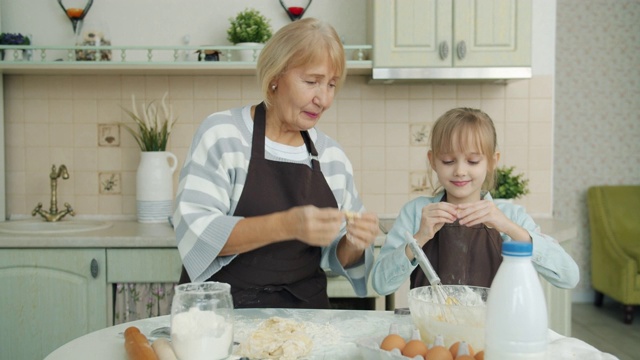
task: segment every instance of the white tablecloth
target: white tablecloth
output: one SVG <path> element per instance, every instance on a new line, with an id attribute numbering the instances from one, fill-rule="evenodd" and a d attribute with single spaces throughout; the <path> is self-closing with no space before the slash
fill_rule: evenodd
<path id="1" fill-rule="evenodd" d="M 276 316 L 321 326 L 327 331 L 315 335 L 311 359 L 363 359 L 363 348 L 356 344 L 361 338 L 383 337 L 387 335 L 391 324 L 398 324 L 401 335 L 410 334 L 413 328 L 411 317 L 407 315 L 396 315 L 389 311 L 278 309 L 277 309 L 235 309 L 234 341 L 241 342 L 264 320 Z M 90 333 L 65 344 L 46 357 L 45 360 L 126 360 L 123 332 L 128 326 L 137 326 L 151 341 L 156 340 L 149 336 L 152 330 L 162 327 L 169 326 L 170 316 L 162 316 L 122 324 Z M 603 353 L 592 346 L 580 340 L 562 336 L 550 330 L 549 335 L 550 342 L 548 352 L 553 355 L 549 359 L 565 360 L 611 360 L 617 358 L 609 354 Z M 238 359 L 236 355 L 231 359 Z"/>

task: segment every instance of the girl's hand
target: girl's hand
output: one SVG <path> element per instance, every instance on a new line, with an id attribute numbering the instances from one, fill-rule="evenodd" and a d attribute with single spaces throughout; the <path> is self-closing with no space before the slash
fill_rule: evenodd
<path id="1" fill-rule="evenodd" d="M 489 227 L 506 234 L 514 240 L 527 241 L 531 240 L 528 232 L 523 228 L 513 222 L 502 213 L 497 207 L 493 201 L 489 200 L 481 200 L 476 202 L 457 205 L 457 216 L 461 225 L 472 226 L 480 224 L 484 224 Z"/>
<path id="2" fill-rule="evenodd" d="M 497 229 L 498 231 L 502 231 L 506 222 L 510 221 L 496 206 L 494 202 L 490 200 L 481 200 L 476 202 L 460 204 L 457 205 L 457 216 L 461 225 L 472 226 L 483 223 L 489 227 Z"/>
<path id="3" fill-rule="evenodd" d="M 442 228 L 445 223 L 453 223 L 457 218 L 457 206 L 446 202 L 436 202 L 428 205 L 422 208 L 420 227 L 418 231 L 414 236 L 420 247 L 424 246 L 427 242 L 433 238 L 438 231 Z"/>

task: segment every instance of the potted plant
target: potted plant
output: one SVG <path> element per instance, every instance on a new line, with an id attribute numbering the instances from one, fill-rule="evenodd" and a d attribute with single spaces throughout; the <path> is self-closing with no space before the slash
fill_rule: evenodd
<path id="1" fill-rule="evenodd" d="M 2 32 L 4 33 L 0 33 L 0 45 L 10 45 L 14 46 L 23 45 L 27 45 L 27 46 L 31 44 L 31 40 L 29 36 L 22 35 L 21 33 L 6 33 Z M 0 49 L 0 54 L 1 60 L 4 60 L 5 53 L 5 49 Z M 23 54 L 30 55 L 27 53 L 23 49 Z"/>
<path id="2" fill-rule="evenodd" d="M 272 34 L 272 29 L 269 20 L 264 17 L 259 11 L 251 8 L 248 8 L 238 13 L 235 18 L 229 18 L 230 26 L 227 31 L 227 38 L 233 45 L 254 45 L 263 44 L 271 38 Z M 251 49 L 241 53 L 241 61 L 254 61 L 257 57 L 259 50 L 255 51 Z"/>
<path id="3" fill-rule="evenodd" d="M 528 186 L 529 180 L 525 178 L 523 174 L 514 174 L 515 168 L 514 166 L 508 167 L 505 166 L 496 168 L 496 187 L 490 192 L 492 197 L 495 199 L 517 199 L 529 193 L 529 189 Z"/>
<path id="4" fill-rule="evenodd" d="M 132 110 L 123 109 L 135 121 L 135 127 L 120 123 L 135 139 L 141 150 L 140 161 L 136 174 L 136 197 L 138 221 L 144 223 L 166 222 L 173 209 L 173 174 L 177 167 L 178 162 L 175 155 L 166 151 L 167 143 L 175 120 L 171 106 L 167 106 L 165 100 L 167 95 L 166 92 L 161 101 L 160 106 L 156 106 L 154 101 L 142 106 L 142 117 L 138 113 L 134 95 L 132 95 Z"/>

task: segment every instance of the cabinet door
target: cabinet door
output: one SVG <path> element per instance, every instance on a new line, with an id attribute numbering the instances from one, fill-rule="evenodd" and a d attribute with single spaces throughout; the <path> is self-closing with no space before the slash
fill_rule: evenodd
<path id="1" fill-rule="evenodd" d="M 453 65 L 457 67 L 490 67 L 531 66 L 531 35 L 532 9 L 530 0 L 455 0 L 454 5 L 454 28 Z"/>
<path id="2" fill-rule="evenodd" d="M 428 66 L 435 67 L 451 67 L 452 27 L 452 0 L 374 0 L 370 5 L 373 9 L 372 29 L 374 42 L 373 51 L 373 61 L 374 67 L 422 67 Z M 446 53 L 441 51 L 441 47 L 446 48 Z"/>
<path id="3" fill-rule="evenodd" d="M 104 249 L 1 249 L 0 254 L 0 286 L 3 294 L 0 298 L 1 327 L 0 346 L 3 359 L 41 360 L 58 347 L 77 337 L 106 326 L 106 294 L 105 253 Z"/>
<path id="4" fill-rule="evenodd" d="M 531 0 L 371 0 L 372 9 L 373 63 L 374 67 L 436 67 L 440 68 L 455 67 L 519 67 L 531 65 L 531 34 L 532 12 Z"/>

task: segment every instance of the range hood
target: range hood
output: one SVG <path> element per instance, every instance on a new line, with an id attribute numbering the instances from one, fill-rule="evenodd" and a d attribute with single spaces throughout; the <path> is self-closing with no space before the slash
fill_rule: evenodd
<path id="1" fill-rule="evenodd" d="M 371 83 L 391 84 L 393 83 L 446 81 L 497 82 L 518 79 L 530 79 L 532 75 L 531 67 L 433 67 L 381 68 L 374 67 L 372 70 L 372 76 Z"/>

